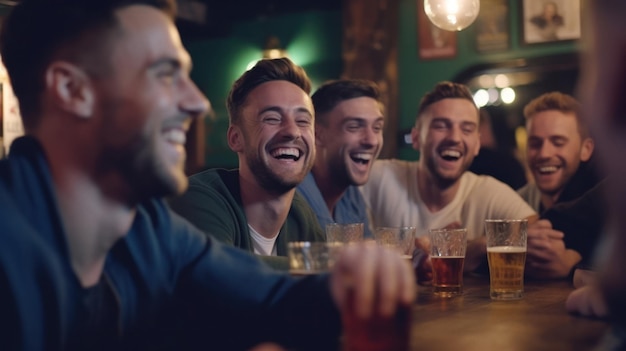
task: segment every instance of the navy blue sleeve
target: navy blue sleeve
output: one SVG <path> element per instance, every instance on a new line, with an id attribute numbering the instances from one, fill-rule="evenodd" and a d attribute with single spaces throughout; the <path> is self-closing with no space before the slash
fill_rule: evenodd
<path id="1" fill-rule="evenodd" d="M 210 345 L 214 348 L 232 350 L 245 349 L 262 341 L 275 341 L 289 347 L 297 346 L 299 350 L 333 350 L 339 346 L 340 318 L 330 294 L 328 276 L 322 275 L 300 279 L 294 278 L 285 273 L 274 270 L 248 252 L 222 244 L 201 233 L 173 214 L 172 223 L 176 235 L 172 236 L 175 260 L 181 268 L 177 283 L 175 295 L 182 315 L 184 338 L 190 348 Z"/>

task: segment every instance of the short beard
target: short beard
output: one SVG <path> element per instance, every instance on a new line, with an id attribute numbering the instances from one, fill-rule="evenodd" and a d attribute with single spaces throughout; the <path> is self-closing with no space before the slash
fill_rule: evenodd
<path id="1" fill-rule="evenodd" d="M 434 160 L 431 158 L 429 158 L 426 163 L 435 183 L 434 185 L 439 189 L 444 190 L 448 189 L 454 185 L 461 177 L 467 171 L 468 167 L 463 167 L 463 169 L 460 173 L 458 177 L 453 178 L 449 178 L 443 177 L 438 173 Z"/>
<path id="2" fill-rule="evenodd" d="M 295 188 L 304 178 L 307 172 L 303 172 L 302 176 L 296 181 L 286 181 L 282 179 L 267 167 L 259 157 L 248 157 L 247 159 L 248 167 L 259 184 L 265 190 L 275 194 L 283 194 L 288 192 Z"/>

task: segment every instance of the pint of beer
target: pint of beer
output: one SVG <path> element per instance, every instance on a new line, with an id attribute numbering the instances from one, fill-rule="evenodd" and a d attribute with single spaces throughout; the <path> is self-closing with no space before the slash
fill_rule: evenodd
<path id="1" fill-rule="evenodd" d="M 435 295 L 446 297 L 451 297 L 462 294 L 463 288 L 463 269 L 467 243 L 467 231 L 464 227 L 463 229 L 431 229 L 429 232 L 431 243 L 431 258 L 433 277 L 433 291 Z"/>
<path id="2" fill-rule="evenodd" d="M 514 299 L 521 298 L 523 293 L 524 273 L 524 267 L 526 255 L 526 248 L 507 246 L 501 246 L 497 247 L 491 247 L 487 249 L 490 274 L 490 296 L 494 299 Z"/>
<path id="3" fill-rule="evenodd" d="M 487 249 L 490 278 L 490 297 L 495 300 L 510 300 L 522 298 L 524 287 L 524 268 L 526 256 L 527 230 L 527 220 L 486 220 Z"/>

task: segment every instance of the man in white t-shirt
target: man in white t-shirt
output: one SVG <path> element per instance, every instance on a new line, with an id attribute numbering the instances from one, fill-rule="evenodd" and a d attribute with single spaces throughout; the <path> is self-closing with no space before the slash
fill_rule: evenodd
<path id="1" fill-rule="evenodd" d="M 413 148 L 420 151 L 420 160 L 416 162 L 393 160 L 379 160 L 375 162 L 368 182 L 362 190 L 371 212 L 373 223 L 377 226 L 418 226 L 418 236 L 424 237 L 430 228 L 463 227 L 468 229 L 468 245 L 465 264 L 465 271 L 474 271 L 486 258 L 486 242 L 484 234 L 484 219 L 521 219 L 526 218 L 530 219 L 528 246 L 528 269 L 534 276 L 546 278 L 567 276 L 569 264 L 563 261 L 563 234 L 552 229 L 549 221 L 543 220 L 537 221 L 535 211 L 509 186 L 489 176 L 479 176 L 467 170 L 480 149 L 479 136 L 479 112 L 467 87 L 458 83 L 441 82 L 421 100 L 416 124 L 412 131 Z M 423 245 L 425 240 L 417 240 Z"/>

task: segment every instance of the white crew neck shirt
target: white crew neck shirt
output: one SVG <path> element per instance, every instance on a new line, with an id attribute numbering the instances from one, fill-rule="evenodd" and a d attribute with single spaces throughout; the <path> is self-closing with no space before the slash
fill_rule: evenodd
<path id="1" fill-rule="evenodd" d="M 266 256 L 277 256 L 277 251 L 275 243 L 279 233 L 277 233 L 271 238 L 267 238 L 263 236 L 259 233 L 252 227 L 248 223 L 248 226 L 253 244 L 253 250 L 255 254 Z"/>

